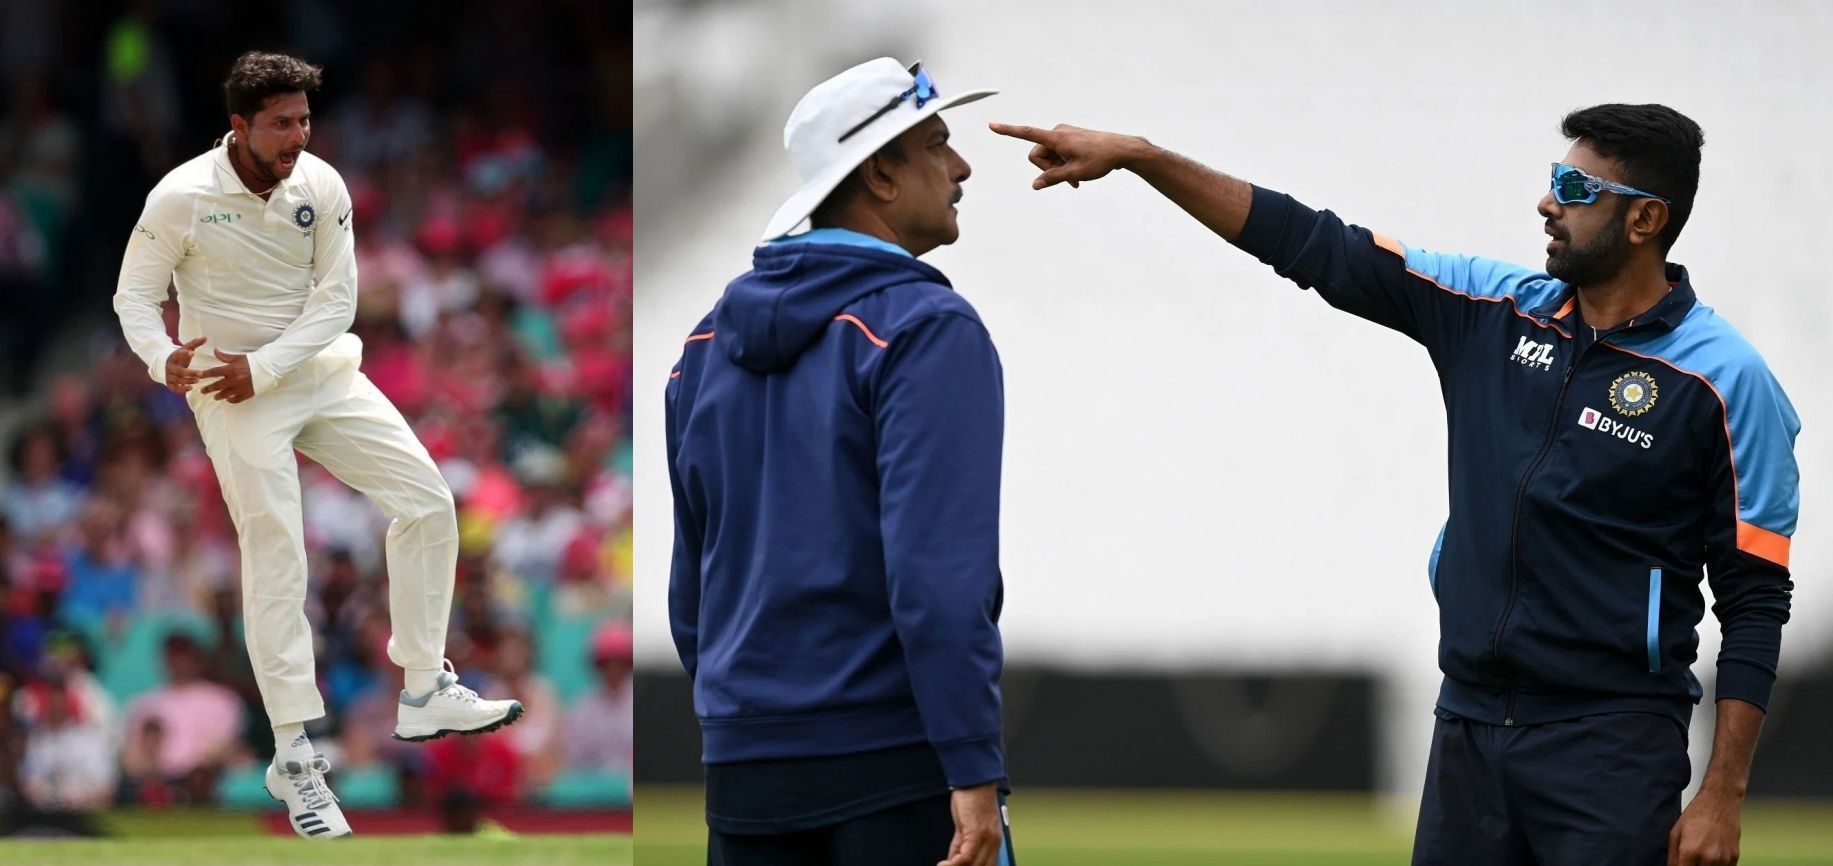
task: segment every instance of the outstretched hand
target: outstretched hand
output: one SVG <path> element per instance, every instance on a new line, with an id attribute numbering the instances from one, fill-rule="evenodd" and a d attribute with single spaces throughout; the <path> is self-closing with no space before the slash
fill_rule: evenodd
<path id="1" fill-rule="evenodd" d="M 1079 188 L 1079 182 L 1100 179 L 1118 168 L 1124 168 L 1151 146 L 1142 138 L 1060 124 L 1049 130 L 995 122 L 988 125 L 995 133 L 1028 141 L 1035 145 L 1028 155 L 1029 161 L 1043 172 L 1033 181 L 1033 188 L 1039 190 L 1064 182 Z"/>

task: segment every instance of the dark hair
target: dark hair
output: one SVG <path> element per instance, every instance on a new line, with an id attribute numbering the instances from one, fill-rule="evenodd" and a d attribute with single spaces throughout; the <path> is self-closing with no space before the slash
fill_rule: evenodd
<path id="1" fill-rule="evenodd" d="M 288 55 L 255 51 L 249 51 L 238 57 L 223 85 L 228 109 L 231 114 L 250 119 L 264 107 L 269 98 L 278 95 L 318 90 L 322 82 L 322 69 Z"/>
<path id="2" fill-rule="evenodd" d="M 1658 238 L 1663 255 L 1673 246 L 1690 215 L 1697 191 L 1704 134 L 1698 124 L 1673 109 L 1659 104 L 1603 104 L 1572 112 L 1563 118 L 1560 131 L 1567 139 L 1582 142 L 1602 156 L 1623 164 L 1626 175 L 1620 182 L 1669 199 L 1670 219 Z"/>
<path id="3" fill-rule="evenodd" d="M 811 213 L 810 222 L 812 228 L 830 227 L 835 224 L 838 214 L 854 196 L 858 195 L 864 190 L 864 179 L 856 167 L 829 196 Z M 872 155 L 900 164 L 908 160 L 900 137 L 889 142 Z"/>

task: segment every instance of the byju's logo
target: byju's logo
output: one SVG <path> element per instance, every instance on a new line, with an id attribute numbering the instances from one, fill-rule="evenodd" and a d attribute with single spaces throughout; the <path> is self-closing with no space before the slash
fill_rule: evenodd
<path id="1" fill-rule="evenodd" d="M 1520 338 L 1518 343 L 1511 355 L 1510 359 L 1520 364 L 1544 370 L 1550 370 L 1553 360 L 1553 345 L 1549 343 L 1539 343 L 1531 341 L 1525 336 Z"/>
<path id="2" fill-rule="evenodd" d="M 1644 449 L 1652 448 L 1653 435 L 1607 417 L 1597 410 L 1585 406 L 1577 420 L 1579 426 L 1594 430 L 1637 445 Z"/>

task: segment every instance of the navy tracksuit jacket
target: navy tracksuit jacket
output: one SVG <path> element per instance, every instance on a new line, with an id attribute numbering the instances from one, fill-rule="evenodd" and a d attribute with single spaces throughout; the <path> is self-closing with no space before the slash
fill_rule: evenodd
<path id="1" fill-rule="evenodd" d="M 1796 525 L 1798 473 L 1792 449 L 1800 422 L 1782 389 L 1752 345 L 1697 298 L 1684 267 L 1668 264 L 1669 294 L 1646 314 L 1598 336 L 1579 319 L 1574 288 L 1543 273 L 1500 262 L 1413 249 L 1259 187 L 1238 245 L 1340 309 L 1402 332 L 1425 346 L 1440 376 L 1448 423 L 1450 511 L 1430 563 L 1431 587 L 1440 607 L 1441 710 L 1493 725 L 1535 724 L 1619 710 L 1667 714 L 1685 726 L 1702 689 L 1691 671 L 1704 604 L 1699 582 L 1709 580 L 1723 634 L 1716 695 L 1766 707 L 1775 676 L 1781 628 L 1789 613 L 1788 543 Z"/>
<path id="2" fill-rule="evenodd" d="M 706 764 L 846 755 L 928 742 L 935 749 L 948 785 L 963 787 L 1004 779 L 999 680 L 1003 654 L 996 624 L 1003 596 L 998 557 L 998 510 L 1003 424 L 1002 370 L 994 348 L 976 313 L 939 271 L 905 254 L 844 244 L 802 242 L 763 246 L 689 338 L 667 388 L 667 445 L 677 527 L 669 597 L 673 637 L 691 677 Z"/>

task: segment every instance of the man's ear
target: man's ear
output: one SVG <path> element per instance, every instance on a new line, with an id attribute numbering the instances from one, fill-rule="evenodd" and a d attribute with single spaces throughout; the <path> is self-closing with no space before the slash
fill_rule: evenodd
<path id="1" fill-rule="evenodd" d="M 879 154 L 874 154 L 866 159 L 858 168 L 864 187 L 869 195 L 879 201 L 887 203 L 896 200 L 898 193 L 898 185 L 896 179 L 888 172 L 892 162 Z"/>
<path id="2" fill-rule="evenodd" d="M 1632 208 L 1632 214 L 1627 222 L 1632 242 L 1643 243 L 1657 240 L 1670 219 L 1671 214 L 1667 203 L 1655 198 L 1640 198 Z"/>

